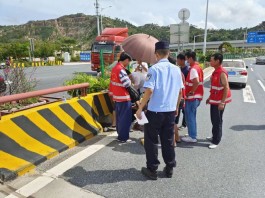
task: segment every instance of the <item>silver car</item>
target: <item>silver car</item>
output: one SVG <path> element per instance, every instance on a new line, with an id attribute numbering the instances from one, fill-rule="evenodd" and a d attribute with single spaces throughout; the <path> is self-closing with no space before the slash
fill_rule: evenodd
<path id="1" fill-rule="evenodd" d="M 265 64 L 265 56 L 260 56 L 256 58 L 256 64 Z"/>

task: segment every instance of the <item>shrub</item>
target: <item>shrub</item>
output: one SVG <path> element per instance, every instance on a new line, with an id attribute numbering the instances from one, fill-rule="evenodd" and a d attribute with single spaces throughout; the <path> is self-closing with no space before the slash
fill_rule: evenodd
<path id="1" fill-rule="evenodd" d="M 80 56 L 75 56 L 77 57 L 71 57 L 71 62 L 79 62 L 80 60 Z"/>
<path id="2" fill-rule="evenodd" d="M 17 67 L 15 68 L 4 69 L 5 79 L 9 81 L 8 82 L 7 90 L 1 95 L 9 95 L 23 93 L 29 92 L 34 90 L 37 84 L 37 80 L 32 76 L 35 74 L 36 68 L 32 68 L 31 70 L 28 68 Z M 25 106 L 38 102 L 39 97 L 33 97 L 35 98 L 30 98 L 22 100 L 21 99 L 18 103 L 12 104 L 5 103 L 0 105 L 0 110 L 9 110 L 13 108 L 20 109 Z"/>
<path id="3" fill-rule="evenodd" d="M 12 83 L 8 84 L 8 89 L 6 93 L 3 95 L 9 95 L 22 93 L 29 92 L 34 90 L 37 84 L 37 80 L 33 77 L 35 73 L 36 69 L 36 67 L 30 68 L 32 69 L 28 69 L 22 67 L 18 67 L 14 68 L 10 68 L 6 70 L 5 74 L 5 79 Z"/>
<path id="4" fill-rule="evenodd" d="M 64 85 L 72 85 L 84 83 L 89 83 L 89 88 L 87 89 L 87 93 L 93 93 L 108 89 L 109 83 L 110 83 L 110 79 L 108 78 L 97 78 L 93 76 L 82 73 L 76 73 L 73 78 L 64 82 Z M 80 95 L 80 91 L 70 90 L 72 91 L 68 91 L 68 94 L 72 96 L 72 97 L 76 97 L 79 93 Z"/>

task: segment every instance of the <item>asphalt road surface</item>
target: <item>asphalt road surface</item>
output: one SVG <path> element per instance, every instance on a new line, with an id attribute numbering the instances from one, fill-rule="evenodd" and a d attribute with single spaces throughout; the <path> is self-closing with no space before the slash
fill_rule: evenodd
<path id="1" fill-rule="evenodd" d="M 36 90 L 51 88 L 62 86 L 63 86 L 64 81 L 67 80 L 71 79 L 75 73 L 85 73 L 93 75 L 96 75 L 96 72 L 92 72 L 90 68 L 90 64 L 89 63 L 85 64 L 80 64 L 76 63 L 76 64 L 65 65 L 61 66 L 38 67 L 35 71 L 33 77 L 36 78 L 37 82 Z M 64 93 L 53 94 L 53 96 L 59 96 L 66 95 L 65 91 Z"/>
<path id="2" fill-rule="evenodd" d="M 36 79 L 37 83 L 35 90 L 38 90 L 52 88 L 56 87 L 63 86 L 64 81 L 67 80 L 71 79 L 75 73 L 84 73 L 92 75 L 96 75 L 96 72 L 91 71 L 90 67 L 90 63 L 69 63 L 69 64 L 61 66 L 47 66 L 33 67 L 25 68 L 25 71 L 28 77 L 32 79 Z M 50 96 L 58 97 L 62 97 L 63 95 L 67 96 L 67 92 L 60 92 L 62 93 L 58 93 L 49 95 Z M 3 75 L 3 70 L 0 70 L 0 74 Z"/>
<path id="3" fill-rule="evenodd" d="M 111 198 L 138 197 L 164 197 L 171 198 L 182 197 L 188 198 L 223 197 L 258 198 L 265 197 L 265 171 L 264 167 L 265 161 L 265 86 L 265 65 L 255 65 L 252 60 L 247 60 L 249 77 L 246 89 L 231 85 L 233 101 L 227 105 L 224 113 L 223 136 L 221 143 L 217 148 L 212 150 L 208 149 L 209 143 L 204 139 L 211 134 L 211 128 L 209 106 L 204 105 L 209 93 L 209 82 L 205 81 L 205 97 L 197 111 L 198 135 L 198 143 L 180 143 L 176 148 L 177 166 L 171 179 L 164 177 L 162 172 L 164 165 L 160 150 L 159 157 L 161 163 L 158 170 L 159 177 L 157 181 L 149 181 L 140 173 L 141 167 L 145 166 L 145 151 L 139 140 L 143 135 L 140 131 L 135 131 L 130 134 L 132 143 L 120 144 L 114 141 L 115 134 L 106 133 L 98 136 L 40 165 L 34 173 L 30 173 L 0 187 L 0 198 L 4 197 L 13 192 L 16 197 L 22 197 L 26 195 L 34 197 L 107 197 Z M 179 133 L 183 135 L 187 133 L 185 129 Z M 75 161 L 70 157 L 76 156 Z M 65 161 L 69 157 L 67 164 Z M 46 178 L 50 179 L 48 183 Z"/>

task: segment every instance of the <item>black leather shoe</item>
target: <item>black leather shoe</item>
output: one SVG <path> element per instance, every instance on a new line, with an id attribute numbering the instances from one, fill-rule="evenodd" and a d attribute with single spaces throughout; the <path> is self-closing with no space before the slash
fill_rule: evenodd
<path id="1" fill-rule="evenodd" d="M 164 167 L 163 173 L 164 172 L 166 176 L 166 177 L 171 178 L 172 178 L 173 172 L 173 168 L 167 167 L 168 166 Z"/>
<path id="2" fill-rule="evenodd" d="M 149 169 L 145 167 L 142 167 L 141 172 L 143 175 L 152 180 L 157 180 L 157 172 L 156 171 L 152 171 Z"/>

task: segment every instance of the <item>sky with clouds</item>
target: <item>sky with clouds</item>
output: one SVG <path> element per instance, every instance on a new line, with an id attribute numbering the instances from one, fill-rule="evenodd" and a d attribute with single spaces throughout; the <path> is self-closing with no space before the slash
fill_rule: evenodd
<path id="1" fill-rule="evenodd" d="M 178 12 L 183 8 L 187 8 L 190 12 L 190 16 L 187 21 L 191 24 L 204 29 L 206 10 L 206 6 L 207 0 L 168 0 L 164 1 L 158 0 L 98 0 L 99 4 L 102 9 L 102 15 L 113 18 L 117 18 L 125 20 L 137 26 L 149 23 L 154 23 L 160 25 L 167 25 L 179 23 Z M 17 25 L 26 23 L 31 20 L 44 20 L 57 18 L 64 15 L 83 13 L 87 15 L 95 15 L 96 10 L 94 4 L 96 0 L 14 0 L 0 0 L 0 25 Z M 221 29 L 233 29 L 238 28 L 253 27 L 265 20 L 265 0 L 208 0 L 209 4 L 208 11 L 208 28 Z"/>

